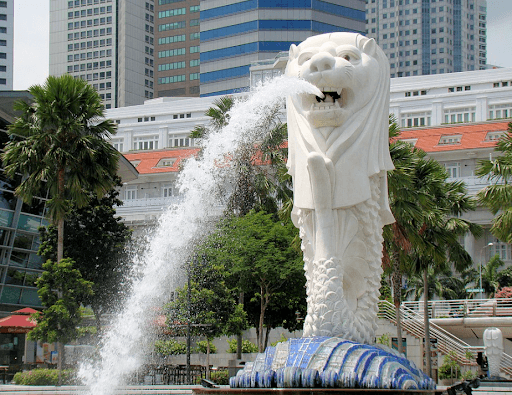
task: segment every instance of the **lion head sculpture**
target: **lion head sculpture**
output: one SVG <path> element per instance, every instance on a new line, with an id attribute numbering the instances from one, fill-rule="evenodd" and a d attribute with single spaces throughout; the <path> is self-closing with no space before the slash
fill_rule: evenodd
<path id="1" fill-rule="evenodd" d="M 349 207 L 364 201 L 370 197 L 369 177 L 381 173 L 385 176 L 385 171 L 393 169 L 388 147 L 389 81 L 389 64 L 385 55 L 373 40 L 356 33 L 331 33 L 311 37 L 297 46 L 291 45 L 286 75 L 304 79 L 323 91 L 324 97 L 307 94 L 297 95 L 289 98 L 287 104 L 289 139 L 289 152 L 288 169 L 294 180 L 294 189 L 303 191 L 295 197 L 295 207 L 313 209 L 313 200 L 307 168 L 307 157 L 314 152 L 319 153 L 332 162 L 335 169 L 332 186 L 333 208 Z M 393 222 L 385 195 L 382 215 L 385 223 Z"/>

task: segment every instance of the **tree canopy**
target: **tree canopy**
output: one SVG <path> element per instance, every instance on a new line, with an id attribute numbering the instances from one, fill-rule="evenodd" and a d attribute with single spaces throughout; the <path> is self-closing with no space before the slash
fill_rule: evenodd
<path id="1" fill-rule="evenodd" d="M 44 272 L 36 282 L 38 294 L 45 309 L 40 313 L 33 314 L 38 324 L 29 334 L 29 338 L 51 343 L 56 342 L 65 343 L 78 338 L 78 327 L 81 321 L 80 305 L 93 294 L 92 284 L 82 278 L 79 270 L 73 268 L 73 261 L 68 258 L 56 263 L 49 260 L 43 264 Z"/>
<path id="2" fill-rule="evenodd" d="M 101 329 L 100 320 L 102 313 L 113 310 L 125 283 L 124 278 L 124 271 L 127 254 L 126 249 L 130 240 L 131 232 L 116 214 L 115 207 L 123 204 L 118 198 L 119 192 L 114 187 L 107 194 L 100 198 L 91 194 L 89 204 L 80 208 L 72 204 L 66 222 L 66 230 L 64 240 L 64 256 L 70 258 L 75 262 L 74 267 L 80 271 L 84 279 L 91 282 L 94 293 L 87 298 L 86 303 L 90 305 L 95 315 L 98 329 Z M 51 225 L 46 228 L 40 228 L 41 239 L 40 254 L 46 259 L 50 259 L 55 261 L 57 248 L 57 230 L 55 226 Z M 116 186 L 122 185 L 119 178 Z"/>

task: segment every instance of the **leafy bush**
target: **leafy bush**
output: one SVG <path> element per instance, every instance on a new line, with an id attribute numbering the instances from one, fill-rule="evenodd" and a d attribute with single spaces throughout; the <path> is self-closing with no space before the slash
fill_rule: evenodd
<path id="1" fill-rule="evenodd" d="M 376 343 L 379 344 L 385 345 L 386 346 L 391 347 L 391 339 L 389 334 L 386 333 L 376 339 Z"/>
<path id="2" fill-rule="evenodd" d="M 220 371 L 216 371 L 210 372 L 210 379 L 214 382 L 219 385 L 229 385 L 229 374 L 227 370 L 222 370 Z"/>
<path id="3" fill-rule="evenodd" d="M 456 359 L 456 355 L 454 351 L 451 351 L 445 356 L 443 364 L 439 368 L 439 379 L 447 379 L 456 378 L 460 377 L 461 372 L 460 365 Z"/>
<path id="4" fill-rule="evenodd" d="M 196 347 L 194 351 L 198 353 L 208 354 L 207 353 L 207 342 L 205 339 L 204 341 L 200 341 L 196 342 Z M 215 345 L 210 341 L 210 354 L 214 354 L 217 353 L 217 349 Z"/>
<path id="5" fill-rule="evenodd" d="M 160 340 L 156 341 L 154 346 L 155 352 L 163 356 L 173 355 L 186 354 L 187 347 L 185 343 L 182 343 L 172 339 L 167 340 Z"/>
<path id="6" fill-rule="evenodd" d="M 242 343 L 242 353 L 254 353 L 258 352 L 258 350 L 257 346 L 253 343 L 247 340 L 243 340 Z M 237 351 L 237 339 L 226 340 L 228 341 L 229 347 L 228 353 L 236 353 Z"/>
<path id="7" fill-rule="evenodd" d="M 477 377 L 476 373 L 472 372 L 471 370 L 467 370 L 462 374 L 461 378 L 467 381 L 470 381 Z"/>
<path id="8" fill-rule="evenodd" d="M 37 369 L 29 371 L 18 372 L 14 375 L 13 382 L 19 385 L 31 385 L 35 386 L 52 385 L 58 385 L 58 369 Z M 62 370 L 61 380 L 63 385 L 76 385 L 77 381 L 76 376 L 74 370 Z"/>

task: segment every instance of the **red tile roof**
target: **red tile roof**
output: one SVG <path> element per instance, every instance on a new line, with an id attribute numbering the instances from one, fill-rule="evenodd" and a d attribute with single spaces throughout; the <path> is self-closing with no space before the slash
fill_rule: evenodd
<path id="1" fill-rule="evenodd" d="M 150 174 L 172 172 L 178 172 L 180 168 L 180 164 L 183 160 L 197 155 L 200 149 L 198 148 L 180 148 L 176 149 L 171 149 L 150 151 L 129 153 L 124 155 L 126 159 L 133 163 L 134 162 L 140 161 L 136 168 L 139 174 Z M 167 166 L 157 167 L 158 163 L 163 159 L 176 159 L 172 166 Z"/>
<path id="2" fill-rule="evenodd" d="M 409 129 L 404 129 L 399 137 L 400 140 L 417 139 L 415 147 L 427 152 L 437 152 L 494 147 L 497 141 L 492 141 L 486 140 L 487 132 L 507 131 L 509 122 L 491 122 L 493 123 L 469 124 L 433 128 Z M 461 142 L 453 144 L 446 144 L 438 145 L 442 136 L 452 136 L 455 135 L 461 135 Z"/>
<path id="3" fill-rule="evenodd" d="M 492 141 L 486 140 L 487 132 L 506 131 L 508 127 L 508 121 L 500 121 L 475 124 L 465 124 L 432 128 L 404 129 L 399 138 L 402 140 L 417 139 L 415 147 L 421 149 L 426 152 L 437 152 L 494 147 L 497 141 Z M 197 155 L 201 148 L 177 148 L 175 149 L 169 149 L 150 151 L 129 153 L 124 155 L 131 163 L 139 161 L 141 162 L 135 167 L 140 174 L 150 174 L 172 172 L 178 172 L 184 159 Z M 446 144 L 438 145 L 442 136 L 452 136 L 455 135 L 461 135 L 461 142 L 454 144 Z M 163 159 L 176 159 L 172 166 L 156 166 Z M 259 159 L 261 154 L 259 151 L 254 159 L 255 164 L 260 165 L 265 164 Z M 286 141 L 283 146 L 288 146 Z"/>

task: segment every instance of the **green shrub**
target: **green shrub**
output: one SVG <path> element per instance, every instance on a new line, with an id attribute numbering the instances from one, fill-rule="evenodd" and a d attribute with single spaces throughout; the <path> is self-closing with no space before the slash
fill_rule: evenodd
<path id="1" fill-rule="evenodd" d="M 447 379 L 456 378 L 460 377 L 461 372 L 460 365 L 456 359 L 456 355 L 454 351 L 451 351 L 445 356 L 443 364 L 439 368 L 439 379 Z"/>
<path id="2" fill-rule="evenodd" d="M 386 333 L 376 339 L 376 343 L 379 344 L 385 345 L 386 346 L 391 347 L 391 339 L 389 335 L 389 334 Z"/>
<path id="3" fill-rule="evenodd" d="M 471 370 L 467 370 L 462 374 L 461 378 L 467 381 L 470 381 L 477 377 L 476 373 L 472 372 Z"/>
<path id="4" fill-rule="evenodd" d="M 37 369 L 29 371 L 18 372 L 14 375 L 13 382 L 19 385 L 31 385 L 35 386 L 52 385 L 58 385 L 58 369 Z M 74 370 L 62 370 L 61 380 L 63 385 L 76 385 L 77 381 L 76 376 Z"/>
<path id="5" fill-rule="evenodd" d="M 254 353 L 258 352 L 258 347 L 253 343 L 247 340 L 243 340 L 242 343 L 242 353 Z M 237 351 L 237 339 L 226 340 L 228 341 L 229 347 L 228 353 L 236 353 Z"/>
<path id="6" fill-rule="evenodd" d="M 227 370 L 222 370 L 220 371 L 216 371 L 210 372 L 210 379 L 214 382 L 219 385 L 229 385 L 229 374 Z"/>
<path id="7" fill-rule="evenodd" d="M 205 339 L 204 341 L 200 341 L 196 342 L 196 347 L 194 350 L 195 352 L 200 353 L 207 354 L 207 343 Z M 215 345 L 210 341 L 210 354 L 214 354 L 217 353 L 217 349 Z"/>
<path id="8" fill-rule="evenodd" d="M 172 339 L 167 340 L 157 340 L 154 346 L 155 352 L 163 356 L 173 355 L 186 354 L 187 350 L 186 344 L 177 341 Z"/>

